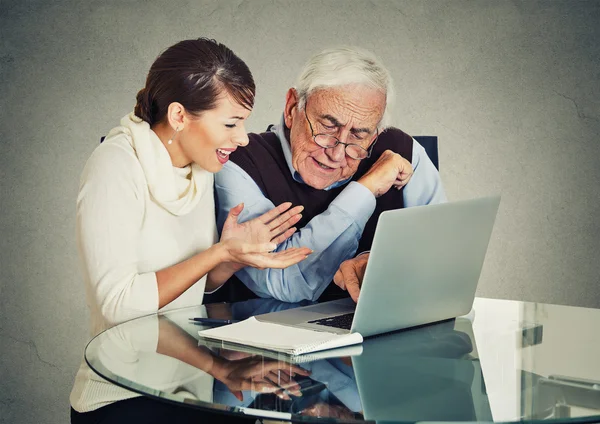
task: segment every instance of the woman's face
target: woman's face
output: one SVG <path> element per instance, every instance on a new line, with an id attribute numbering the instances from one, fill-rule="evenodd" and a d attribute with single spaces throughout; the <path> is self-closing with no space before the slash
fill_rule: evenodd
<path id="1" fill-rule="evenodd" d="M 177 136 L 180 147 L 186 163 L 195 163 L 205 170 L 214 173 L 219 171 L 227 161 L 231 152 L 235 151 L 238 147 L 247 145 L 249 141 L 244 124 L 251 111 L 236 102 L 227 94 L 223 94 L 218 99 L 215 108 L 204 112 L 198 117 L 187 113 L 184 127 Z"/>

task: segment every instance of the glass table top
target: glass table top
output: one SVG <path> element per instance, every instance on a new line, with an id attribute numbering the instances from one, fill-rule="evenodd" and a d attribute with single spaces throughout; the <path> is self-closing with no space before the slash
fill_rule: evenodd
<path id="1" fill-rule="evenodd" d="M 269 299 L 257 299 L 231 304 L 215 304 L 174 310 L 125 322 L 98 335 L 86 347 L 85 358 L 89 366 L 108 381 L 144 395 L 199 408 L 251 415 L 262 418 L 303 422 L 370 422 L 463 421 L 512 422 L 526 421 L 573 422 L 600 422 L 600 310 L 513 301 L 476 298 L 470 314 L 452 320 L 366 339 L 362 344 L 316 354 L 294 357 L 201 339 L 197 332 L 209 327 L 190 322 L 192 317 L 245 319 L 250 316 L 300 306 Z"/>

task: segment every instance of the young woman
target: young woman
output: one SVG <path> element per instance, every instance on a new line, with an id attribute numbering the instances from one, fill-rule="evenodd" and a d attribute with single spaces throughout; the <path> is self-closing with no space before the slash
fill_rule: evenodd
<path id="1" fill-rule="evenodd" d="M 77 203 L 77 234 L 78 248 L 83 265 L 87 299 L 90 310 L 92 336 L 123 321 L 161 310 L 201 304 L 204 292 L 215 291 L 237 270 L 245 266 L 264 268 L 284 268 L 303 260 L 311 251 L 305 247 L 275 253 L 268 253 L 295 231 L 294 225 L 300 218 L 301 207 L 291 208 L 288 202 L 254 220 L 241 224 L 236 221 L 244 205 L 239 205 L 231 210 L 219 240 L 216 228 L 212 174 L 219 171 L 232 151 L 248 144 L 244 123 L 253 108 L 255 86 L 249 68 L 227 47 L 213 40 L 198 39 L 182 41 L 170 47 L 157 58 L 150 69 L 145 86 L 138 94 L 134 113 L 127 114 L 92 154 L 83 171 Z M 111 384 L 94 373 L 84 361 L 79 369 L 71 396 L 71 418 L 73 423 L 130 421 L 147 420 L 149 416 L 161 421 L 159 410 L 177 419 L 199 414 L 147 399 Z M 134 415 L 143 410 L 148 415 Z"/>

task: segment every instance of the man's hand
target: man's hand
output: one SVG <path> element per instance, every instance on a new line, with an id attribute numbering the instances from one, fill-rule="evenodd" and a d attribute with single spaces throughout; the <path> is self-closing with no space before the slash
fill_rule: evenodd
<path id="1" fill-rule="evenodd" d="M 386 150 L 364 175 L 357 181 L 369 189 L 373 193 L 376 198 L 388 192 L 393 185 L 398 190 L 408 183 L 413 173 L 412 164 L 400 155 L 389 150 Z"/>
<path id="2" fill-rule="evenodd" d="M 360 289 L 368 260 L 369 253 L 366 253 L 345 261 L 341 264 L 339 269 L 334 276 L 334 283 L 344 290 L 347 290 L 353 300 L 357 302 L 359 297 Z"/>

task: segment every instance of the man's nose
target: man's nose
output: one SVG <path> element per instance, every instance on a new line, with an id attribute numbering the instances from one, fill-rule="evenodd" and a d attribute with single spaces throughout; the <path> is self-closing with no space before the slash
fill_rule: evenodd
<path id="1" fill-rule="evenodd" d="M 325 151 L 328 157 L 333 161 L 338 162 L 342 161 L 345 157 L 345 145 L 344 145 L 340 143 L 341 144 L 339 144 L 332 148 L 326 149 Z"/>

